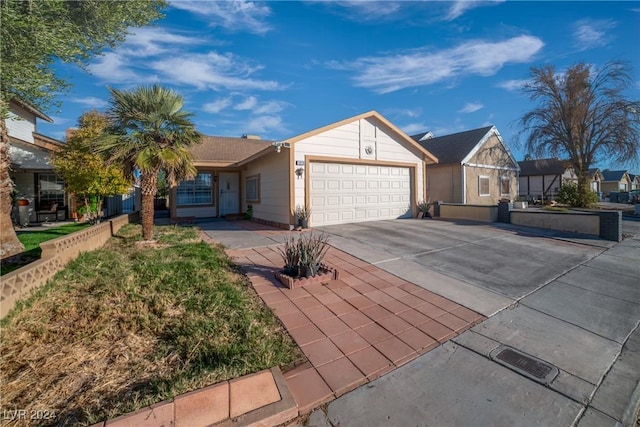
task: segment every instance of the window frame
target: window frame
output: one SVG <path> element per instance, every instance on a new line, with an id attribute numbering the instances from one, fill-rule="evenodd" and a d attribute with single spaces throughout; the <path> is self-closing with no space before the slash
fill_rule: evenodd
<path id="1" fill-rule="evenodd" d="M 478 178 L 478 194 L 480 197 L 484 197 L 491 196 L 490 183 L 490 176 L 486 175 L 479 175 Z M 487 180 L 487 193 L 483 193 L 482 190 L 482 182 L 483 178 Z"/>
<path id="2" fill-rule="evenodd" d="M 510 197 L 511 195 L 511 176 L 507 175 L 501 175 L 500 178 L 500 193 L 501 197 L 505 196 Z M 504 191 L 504 184 L 505 180 L 508 184 L 507 185 L 508 191 L 506 194 Z"/>
<path id="3" fill-rule="evenodd" d="M 259 204 L 261 199 L 260 195 L 261 193 L 261 189 L 260 174 L 254 174 L 256 175 L 245 176 L 245 184 L 244 188 L 245 198 L 246 203 Z M 253 181 L 254 179 L 256 183 L 255 186 L 255 197 L 253 198 L 249 197 L 248 190 L 249 192 L 249 181 Z"/>
<path id="4" fill-rule="evenodd" d="M 199 171 L 195 177 L 191 180 L 184 180 L 180 182 L 176 188 L 176 207 L 180 208 L 187 207 L 195 207 L 214 206 L 214 171 Z M 195 184 L 199 175 L 209 175 L 209 200 L 205 202 L 196 203 L 196 192 L 197 188 Z M 193 182 L 190 195 L 192 198 L 189 203 L 182 204 L 180 201 L 180 187 L 190 182 Z"/>

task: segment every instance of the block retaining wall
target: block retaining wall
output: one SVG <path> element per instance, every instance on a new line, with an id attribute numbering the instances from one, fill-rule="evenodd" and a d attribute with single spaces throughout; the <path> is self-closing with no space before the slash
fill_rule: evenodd
<path id="1" fill-rule="evenodd" d="M 138 217 L 138 212 L 122 215 L 102 223 L 74 233 L 44 242 L 40 246 L 43 252 L 40 259 L 5 275 L 0 278 L 0 319 L 4 318 L 9 311 L 14 307 L 17 301 L 28 296 L 31 291 L 43 285 L 71 261 L 78 257 L 80 253 L 94 250 L 103 246 L 123 225 L 137 221 Z"/>

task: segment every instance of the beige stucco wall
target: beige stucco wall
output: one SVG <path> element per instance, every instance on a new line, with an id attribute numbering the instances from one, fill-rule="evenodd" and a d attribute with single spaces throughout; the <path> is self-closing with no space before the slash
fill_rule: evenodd
<path id="1" fill-rule="evenodd" d="M 372 117 L 357 120 L 298 141 L 293 144 L 294 154 L 294 166 L 296 161 L 305 161 L 307 156 L 328 158 L 363 160 L 375 164 L 382 164 L 386 162 L 410 163 L 415 165 L 418 181 L 413 183 L 417 196 L 420 200 L 424 194 L 424 185 L 422 153 L 416 148 L 403 141 L 382 123 Z M 305 204 L 305 179 L 296 179 L 294 205 Z M 365 151 L 369 146 L 373 149 L 370 154 Z M 292 166 L 292 171 L 297 167 Z M 418 201 L 413 199 L 414 204 Z"/>
<path id="2" fill-rule="evenodd" d="M 500 199 L 505 198 L 512 200 L 516 198 L 518 193 L 518 189 L 517 176 L 515 171 L 493 169 L 467 166 L 465 166 L 466 174 L 466 200 L 467 204 L 485 205 L 497 205 Z M 480 196 L 479 180 L 481 176 L 485 177 L 489 177 L 489 186 L 490 194 L 487 196 Z M 501 177 L 506 176 L 510 178 L 510 189 L 509 194 L 501 194 Z"/>
<path id="3" fill-rule="evenodd" d="M 427 165 L 427 197 L 431 202 L 440 201 L 450 203 L 462 203 L 462 178 L 460 165 Z"/>
<path id="4" fill-rule="evenodd" d="M 294 170 L 289 164 L 289 149 L 283 148 L 279 154 L 274 150 L 266 155 L 248 164 L 241 174 L 241 210 L 246 211 L 248 203 L 252 205 L 254 218 L 285 224 L 290 224 L 289 199 L 289 181 Z M 246 178 L 255 175 L 259 175 L 259 195 L 260 201 L 247 203 L 245 187 Z"/>
<path id="5" fill-rule="evenodd" d="M 511 213 L 511 223 L 517 225 L 549 229 L 579 233 L 584 234 L 599 235 L 599 216 L 591 214 L 567 213 L 557 212 L 553 213 L 549 212 L 513 211 Z"/>
<path id="6" fill-rule="evenodd" d="M 612 192 L 629 191 L 631 188 L 631 182 L 625 177 L 623 180 L 616 182 L 609 181 L 605 182 L 601 182 L 601 186 L 602 190 L 605 196 L 610 192 L 614 191 Z M 620 187 L 623 182 L 627 184 L 626 190 L 622 190 Z"/>
<path id="7" fill-rule="evenodd" d="M 464 219 L 488 222 L 496 222 L 498 217 L 498 206 L 459 205 L 452 205 L 444 204 L 440 206 L 440 217 L 448 219 Z"/>

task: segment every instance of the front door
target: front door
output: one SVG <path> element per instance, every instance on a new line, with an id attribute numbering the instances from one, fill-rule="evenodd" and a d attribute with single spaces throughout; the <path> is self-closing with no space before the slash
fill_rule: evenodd
<path id="1" fill-rule="evenodd" d="M 221 217 L 229 214 L 235 214 L 240 213 L 239 182 L 239 173 L 235 172 L 224 172 L 219 174 L 219 206 L 219 214 Z"/>

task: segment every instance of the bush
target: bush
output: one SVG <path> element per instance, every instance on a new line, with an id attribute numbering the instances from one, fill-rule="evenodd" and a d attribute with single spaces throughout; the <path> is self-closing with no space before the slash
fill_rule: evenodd
<path id="1" fill-rule="evenodd" d="M 589 189 L 584 192 L 580 192 L 578 186 L 574 183 L 565 183 L 556 196 L 557 202 L 573 207 L 590 207 L 594 205 L 598 202 L 598 195 Z"/>

